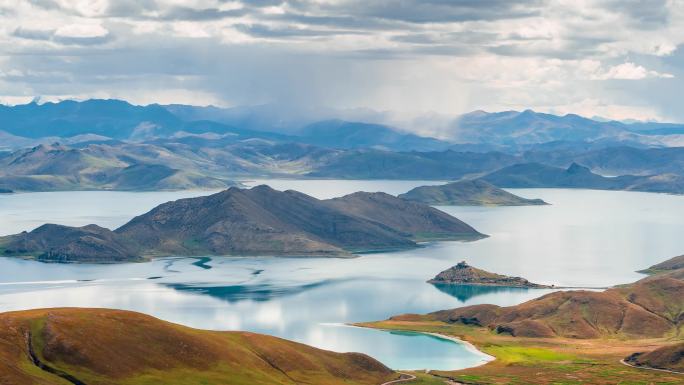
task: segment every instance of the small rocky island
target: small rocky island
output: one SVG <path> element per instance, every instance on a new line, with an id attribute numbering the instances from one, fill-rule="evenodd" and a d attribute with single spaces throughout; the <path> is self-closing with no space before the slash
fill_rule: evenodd
<path id="1" fill-rule="evenodd" d="M 456 265 L 440 273 L 428 282 L 434 284 L 451 284 L 474 285 L 492 286 L 513 287 L 538 288 L 552 288 L 555 286 L 542 285 L 529 282 L 528 280 L 520 277 L 512 277 L 489 272 L 475 268 L 462 261 Z"/>

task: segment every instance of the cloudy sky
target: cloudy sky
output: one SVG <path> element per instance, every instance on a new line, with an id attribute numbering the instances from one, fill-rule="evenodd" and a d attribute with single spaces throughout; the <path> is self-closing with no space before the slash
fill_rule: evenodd
<path id="1" fill-rule="evenodd" d="M 684 121 L 680 95 L 684 85 L 684 0 L 611 0 L 601 1 L 579 0 L 291 0 L 0 0 L 0 102 L 13 104 L 26 102 L 39 95 L 43 100 L 100 97 L 122 98 L 138 104 L 163 103 L 212 104 L 226 106 L 272 103 L 296 106 L 325 106 L 337 108 L 366 108 L 408 116 L 453 115 L 477 109 L 491 110 L 528 109 L 557 113 L 575 112 L 587 116 Z"/>

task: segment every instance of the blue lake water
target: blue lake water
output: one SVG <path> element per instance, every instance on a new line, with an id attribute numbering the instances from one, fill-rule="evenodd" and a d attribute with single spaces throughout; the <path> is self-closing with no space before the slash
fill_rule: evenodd
<path id="1" fill-rule="evenodd" d="M 291 258 L 164 258 L 141 264 L 103 265 L 61 265 L 0 258 L 0 311 L 63 306 L 109 307 L 139 311 L 193 327 L 221 330 L 246 330 L 270 334 L 337 351 L 359 351 L 372 355 L 394 369 L 455 369 L 476 365 L 484 359 L 464 345 L 424 335 L 393 333 L 349 327 L 344 323 L 383 319 L 399 313 L 421 313 L 479 303 L 516 304 L 549 292 L 545 290 L 428 285 L 425 280 L 462 260 L 491 271 L 522 276 L 536 282 L 577 286 L 600 287 L 633 281 L 642 276 L 634 271 L 684 252 L 684 197 L 659 194 L 573 190 L 511 190 L 521 196 L 545 199 L 551 206 L 487 208 L 473 207 L 440 207 L 492 237 L 474 242 L 438 242 L 413 250 L 365 255 L 354 259 Z M 113 228 L 165 201 L 204 194 L 209 192 L 185 191 L 142 193 L 118 192 L 69 192 L 21 194 L 0 196 L 0 235 L 29 230 L 45 222 L 79 225 L 93 223 Z M 360 190 L 400 193 L 427 182 L 413 181 L 310 181 L 271 180 L 247 182 L 251 185 L 266 183 L 277 189 L 296 189 L 323 199 Z"/>

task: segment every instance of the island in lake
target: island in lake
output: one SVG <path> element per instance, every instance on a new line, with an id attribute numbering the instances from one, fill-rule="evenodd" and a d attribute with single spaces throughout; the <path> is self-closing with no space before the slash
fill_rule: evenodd
<path id="1" fill-rule="evenodd" d="M 448 380 L 457 383 L 473 383 L 472 379 L 477 378 L 477 383 L 489 384 L 508 383 L 513 376 L 519 383 L 566 383 L 570 375 L 574 383 L 615 384 L 617 378 L 627 378 L 636 383 L 681 383 L 684 366 L 684 341 L 681 331 L 684 326 L 684 267 L 678 267 L 683 257 L 678 257 L 657 266 L 667 267 L 651 270 L 654 274 L 636 282 L 602 291 L 577 290 L 557 291 L 517 305 L 504 307 L 491 304 L 481 304 L 439 311 L 423 315 L 411 314 L 399 315 L 384 321 L 358 324 L 362 326 L 391 330 L 430 332 L 464 339 L 497 359 L 482 366 L 456 371 L 431 371 L 424 379 L 437 382 Z M 644 370 L 640 368 L 659 369 L 664 371 Z"/>
<path id="2" fill-rule="evenodd" d="M 441 272 L 427 283 L 436 284 L 448 284 L 471 285 L 496 286 L 509 287 L 544 288 L 551 288 L 554 286 L 543 285 L 530 282 L 526 279 L 518 277 L 507 276 L 489 272 L 473 267 L 463 261 L 448 269 Z"/>
<path id="3" fill-rule="evenodd" d="M 398 195 L 401 198 L 433 205 L 479 206 L 515 206 L 538 205 L 545 205 L 549 204 L 540 199 L 527 199 L 508 192 L 480 179 L 474 179 L 472 180 L 464 180 L 436 186 L 423 186 L 417 187 L 404 194 Z"/>
<path id="4" fill-rule="evenodd" d="M 460 220 L 425 204 L 407 201 L 388 194 L 359 192 L 335 199 L 320 200 L 296 191 L 278 191 L 264 185 L 248 189 L 234 187 L 212 195 L 164 203 L 130 221 L 114 231 L 94 225 L 75 227 L 47 224 L 29 232 L 0 237 L 0 251 L 4 256 L 26 257 L 48 262 L 79 262 L 100 263 L 135 262 L 159 256 L 180 255 L 265 255 L 288 256 L 350 256 L 354 253 L 381 250 L 404 249 L 418 246 L 417 242 L 429 240 L 476 240 L 486 236 Z"/>

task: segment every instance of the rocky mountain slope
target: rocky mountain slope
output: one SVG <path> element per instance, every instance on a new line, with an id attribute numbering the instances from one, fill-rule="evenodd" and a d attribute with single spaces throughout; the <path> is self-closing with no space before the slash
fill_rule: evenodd
<path id="1" fill-rule="evenodd" d="M 56 262 L 109 263 L 142 261 L 135 244 L 125 237 L 109 230 L 92 224 L 84 227 L 73 227 L 51 224 L 45 224 L 30 232 L 23 232 L 16 235 L 5 237 L 0 237 L 0 252 L 6 256 L 28 256 L 44 262 Z"/>
<path id="2" fill-rule="evenodd" d="M 684 254 L 670 259 L 666 261 L 656 264 L 640 272 L 648 274 L 655 274 L 675 272 L 677 270 L 684 269 Z"/>
<path id="3" fill-rule="evenodd" d="M 481 206 L 514 206 L 537 205 L 546 205 L 547 203 L 540 199 L 529 199 L 523 198 L 499 188 L 483 180 L 476 179 L 472 180 L 464 180 L 437 186 L 423 186 L 417 187 L 404 194 L 399 195 L 400 198 L 420 202 L 431 205 Z"/>
<path id="4" fill-rule="evenodd" d="M 328 384 L 333 385 L 376 385 L 398 377 L 393 371 L 366 355 L 355 353 L 335 353 L 269 336 L 243 332 L 222 332 L 198 330 L 162 321 L 142 314 L 118 310 L 69 308 L 0 313 L 0 383 L 29 385 L 84 384 L 114 385 L 159 384 L 209 384 L 262 385 Z"/>
<path id="5" fill-rule="evenodd" d="M 661 337 L 676 334 L 682 325 L 684 306 L 684 281 L 666 277 L 657 279 L 640 281 L 627 287 L 607 290 L 603 292 L 585 291 L 563 291 L 552 293 L 516 306 L 504 307 L 493 305 L 477 305 L 433 313 L 434 319 L 449 323 L 458 322 L 488 327 L 498 333 L 505 333 L 521 337 L 563 337 L 584 339 L 609 337 L 648 338 Z"/>
<path id="6" fill-rule="evenodd" d="M 472 227 L 448 214 L 433 208 L 427 209 L 425 204 L 407 201 L 382 192 L 371 193 L 363 192 L 357 192 L 343 197 L 326 200 L 326 204 L 334 208 L 399 231 L 414 240 L 422 241 L 443 239 L 448 240 L 462 239 L 467 240 L 474 240 L 485 236 L 476 232 Z"/>
<path id="7" fill-rule="evenodd" d="M 148 212 L 133 219 L 113 232 L 93 225 L 80 228 L 46 225 L 30 232 L 0 238 L 0 248 L 6 256 L 28 256 L 47 261 L 82 262 L 116 262 L 163 255 L 247 255 L 348 256 L 354 252 L 417 247 L 416 241 L 431 239 L 476 240 L 484 236 L 460 220 L 429 206 L 378 193 L 357 193 L 330 200 L 320 200 L 292 190 L 281 192 L 266 186 L 258 186 L 251 189 L 232 188 L 209 196 L 177 200 L 160 205 Z"/>

